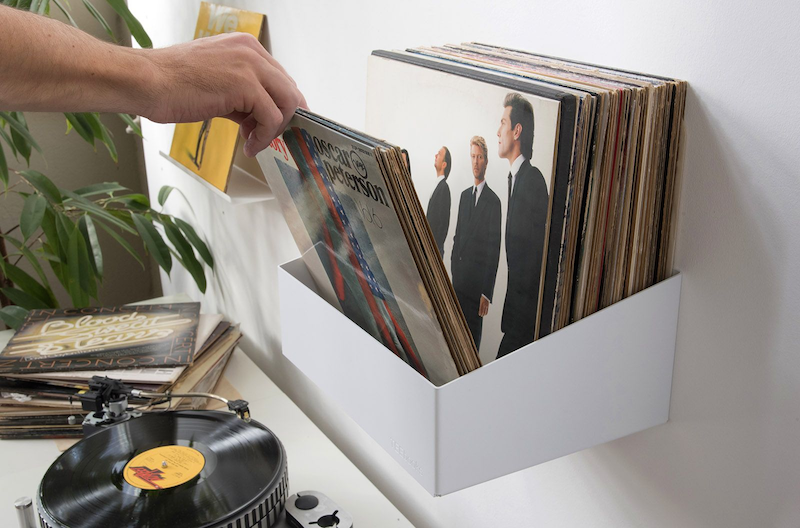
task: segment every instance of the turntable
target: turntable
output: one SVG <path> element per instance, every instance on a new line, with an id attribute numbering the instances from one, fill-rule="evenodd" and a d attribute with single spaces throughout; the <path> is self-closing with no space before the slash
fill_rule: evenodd
<path id="1" fill-rule="evenodd" d="M 0 465 L 5 473 L 0 479 L 0 500 L 7 505 L 0 508 L 0 526 L 17 527 L 17 512 L 10 506 L 19 495 L 34 495 L 34 505 L 41 500 L 42 526 L 153 526 L 193 526 L 186 516 L 173 523 L 145 522 L 145 512 L 137 509 L 137 504 L 160 509 L 159 514 L 178 517 L 182 511 L 202 522 L 213 517 L 208 513 L 197 514 L 181 504 L 157 500 L 163 497 L 185 498 L 202 506 L 214 504 L 217 498 L 217 519 L 233 521 L 233 527 L 254 525 L 284 527 L 290 526 L 284 511 L 269 525 L 270 505 L 280 501 L 281 492 L 287 510 L 309 494 L 301 489 L 313 487 L 325 491 L 342 507 L 335 516 L 321 513 L 333 501 L 318 493 L 318 504 L 306 511 L 320 519 L 328 515 L 322 523 L 300 525 L 313 526 L 346 526 L 345 510 L 361 513 L 355 524 L 359 526 L 412 526 L 374 486 L 244 354 L 237 350 L 225 375 L 238 381 L 237 387 L 255 408 L 257 417 L 268 417 L 269 429 L 254 420 L 247 422 L 229 412 L 190 411 L 150 413 L 102 428 L 66 452 L 51 466 L 58 453 L 53 442 L 44 440 L 0 441 Z M 125 466 L 133 460 L 118 460 L 120 453 L 132 453 L 129 443 L 145 442 L 135 453 L 144 455 L 155 443 L 191 448 L 203 455 L 201 472 L 185 483 L 170 487 L 162 486 L 177 463 L 193 469 L 182 455 L 193 452 L 181 449 L 152 452 L 157 468 L 135 462 L 129 468 L 161 469 L 164 479 L 150 479 L 163 489 L 141 489 L 125 480 Z M 229 466 L 252 466 L 261 464 L 260 473 L 280 476 L 266 480 L 262 496 L 250 480 L 250 467 L 237 473 Z M 278 432 L 288 449 L 288 461 L 295 460 L 287 482 L 282 479 L 279 452 L 286 458 L 286 450 L 269 430 Z M 58 485 L 54 495 L 36 496 L 39 485 L 46 487 L 51 479 Z M 99 521 L 92 525 L 92 516 L 107 515 L 112 519 L 115 511 L 121 518 L 104 524 Z M 58 474 L 57 467 L 79 472 L 64 486 L 64 474 Z M 242 446 L 241 435 L 255 439 L 261 450 Z M 229 463 L 238 452 L 254 463 Z M 87 515 L 87 522 L 64 524 L 72 519 Z M 210 528 L 228 528 L 228 523 L 206 524 Z M 232 426 L 235 434 L 222 434 L 223 427 Z M 114 476 L 95 478 L 109 468 Z M 192 495 L 192 490 L 208 490 L 207 495 Z M 306 498 L 298 504 L 307 508 L 312 499 Z M 37 508 L 31 508 L 32 517 L 38 517 Z M 139 469 L 139 474 L 147 478 L 149 472 Z M 295 486 L 289 491 L 288 485 L 293 479 Z M 214 456 L 203 454 L 210 448 Z M 85 453 L 90 460 L 80 460 Z"/>
<path id="2" fill-rule="evenodd" d="M 260 423 L 251 420 L 247 402 L 201 393 L 176 394 L 143 392 L 111 379 L 95 376 L 90 383 L 90 391 L 81 395 L 83 409 L 90 412 L 83 424 L 86 437 L 62 454 L 44 474 L 36 500 L 41 528 L 68 528 L 78 526 L 86 528 L 131 527 L 209 528 L 213 527 L 270 528 L 283 520 L 288 488 L 286 453 L 278 438 Z M 223 400 L 230 412 L 212 411 L 180 411 L 130 412 L 127 397 L 165 401 L 175 397 L 203 397 Z M 292 502 L 303 505 L 314 499 L 313 507 L 296 510 L 303 514 L 311 512 L 307 522 L 321 526 L 353 527 L 349 515 L 331 502 L 316 512 L 322 501 L 313 495 L 305 494 Z M 303 515 L 290 516 L 293 525 L 302 526 Z"/>

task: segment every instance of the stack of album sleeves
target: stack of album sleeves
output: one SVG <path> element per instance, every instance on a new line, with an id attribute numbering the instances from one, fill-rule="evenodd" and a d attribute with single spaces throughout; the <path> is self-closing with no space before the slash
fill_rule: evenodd
<path id="1" fill-rule="evenodd" d="M 83 433 L 81 424 L 87 412 L 81 409 L 80 393 L 88 389 L 88 381 L 94 376 L 106 376 L 145 391 L 184 393 L 191 392 L 213 392 L 241 336 L 238 326 L 226 321 L 219 314 L 199 314 L 199 303 L 181 303 L 169 305 L 156 305 L 152 312 L 132 312 L 134 307 L 83 309 L 93 311 L 93 315 L 76 318 L 75 310 L 53 310 L 38 319 L 34 310 L 0 356 L 0 438 L 5 439 L 81 437 Z M 108 320 L 121 314 L 122 323 L 101 336 L 118 336 L 107 340 L 109 345 L 95 347 L 88 352 L 54 354 L 55 346 L 73 347 L 87 336 L 75 337 L 81 324 L 91 327 L 92 321 Z M 170 404 L 160 404 L 157 408 L 203 408 L 209 401 L 202 398 L 174 398 Z M 132 399 L 131 406 L 144 408 L 152 402 Z M 154 339 L 141 338 L 146 327 Z M 90 369 L 74 370 L 87 363 L 93 364 Z M 182 344 L 189 347 L 188 354 L 181 351 Z M 146 311 L 150 306 L 144 305 L 135 308 Z M 134 326 L 132 317 L 138 321 Z"/>
<path id="2" fill-rule="evenodd" d="M 369 62 L 365 134 L 300 110 L 285 133 L 257 158 L 276 196 L 321 296 L 437 386 L 512 352 L 672 275 L 672 266 L 686 82 L 482 44 L 469 44 L 373 52 Z"/>

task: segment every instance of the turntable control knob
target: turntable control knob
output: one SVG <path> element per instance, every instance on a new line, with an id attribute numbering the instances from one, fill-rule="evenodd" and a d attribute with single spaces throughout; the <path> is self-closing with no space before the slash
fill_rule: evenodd
<path id="1" fill-rule="evenodd" d="M 316 496 L 312 495 L 308 495 L 302 496 L 298 495 L 298 497 L 295 502 L 296 507 L 301 510 L 310 510 L 314 508 L 319 504 L 319 500 Z"/>
<path id="2" fill-rule="evenodd" d="M 334 514 L 330 514 L 322 516 L 316 523 L 319 527 L 326 528 L 335 527 L 339 525 L 340 519 L 335 514 L 339 512 L 334 512 Z"/>

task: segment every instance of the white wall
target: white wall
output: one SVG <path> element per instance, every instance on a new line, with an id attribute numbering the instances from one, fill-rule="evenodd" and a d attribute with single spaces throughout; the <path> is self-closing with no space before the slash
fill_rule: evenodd
<path id="1" fill-rule="evenodd" d="M 676 266 L 684 273 L 670 423 L 442 498 L 432 498 L 281 357 L 275 266 L 297 254 L 275 202 L 230 208 L 160 160 L 157 150 L 169 150 L 171 128 L 147 125 L 145 146 L 151 193 L 163 182 L 178 184 L 190 198 L 201 228 L 213 242 L 223 291 L 211 291 L 205 301 L 243 322 L 247 352 L 312 418 L 395 504 L 419 527 L 554 526 L 651 527 L 795 527 L 800 525 L 800 363 L 800 282 L 796 272 L 800 258 L 800 170 L 800 150 L 795 129 L 800 118 L 797 101 L 800 39 L 795 25 L 800 15 L 800 4 L 792 0 L 767 2 L 678 0 L 670 2 L 595 1 L 545 2 L 540 0 L 408 2 L 230 1 L 230 5 L 268 13 L 273 53 L 294 76 L 314 110 L 355 127 L 363 126 L 367 57 L 372 49 L 476 40 L 686 79 L 691 84 L 686 113 L 687 148 Z M 192 38 L 198 1 L 162 2 L 130 1 L 159 46 Z M 188 279 L 175 273 L 174 282 L 163 284 L 166 292 L 190 289 Z M 187 209 L 177 198 L 170 198 L 175 213 Z"/>

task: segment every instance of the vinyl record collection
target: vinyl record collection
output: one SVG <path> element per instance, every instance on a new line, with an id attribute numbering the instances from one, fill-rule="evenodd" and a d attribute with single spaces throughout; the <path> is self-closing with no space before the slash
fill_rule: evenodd
<path id="1" fill-rule="evenodd" d="M 428 200 L 435 177 L 423 161 L 444 146 L 452 154 L 452 169 L 466 164 L 467 154 L 462 158 L 455 153 L 475 135 L 498 139 L 498 150 L 488 148 L 486 182 L 497 189 L 503 208 L 505 258 L 500 257 L 496 288 L 506 287 L 506 306 L 516 298 L 518 269 L 537 275 L 527 295 L 535 299 L 524 307 L 536 320 L 519 323 L 528 337 L 521 344 L 544 336 L 670 276 L 680 171 L 681 137 L 687 82 L 478 43 L 469 44 L 414 48 L 399 52 L 376 51 L 371 58 L 368 89 L 367 132 L 408 148 L 414 168 L 412 176 L 424 204 Z M 532 164 L 545 200 L 540 207 L 534 196 L 528 203 L 542 213 L 524 215 L 515 204 L 524 198 L 526 189 L 510 182 L 515 170 L 521 174 Z M 503 140 L 502 109 L 512 106 L 510 141 Z M 539 247 L 526 258 L 516 257 L 518 240 Z M 484 337 L 502 329 L 492 327 L 491 312 L 484 319 Z M 514 236 L 518 223 L 521 230 L 533 231 L 532 235 Z M 458 269 L 449 270 L 458 291 Z M 508 318 L 504 312 L 503 333 L 508 334 Z M 479 292 L 496 304 L 490 290 Z M 509 179 L 507 203 L 504 180 L 507 172 Z M 460 242 L 456 239 L 452 249 L 454 258 Z M 454 203 L 450 217 L 458 221 Z M 514 144 L 522 141 L 520 151 L 513 150 Z M 446 238 L 443 259 L 448 262 Z M 526 127 L 530 144 L 525 149 Z M 435 213 L 430 201 L 428 217 Z M 471 174 L 462 185 L 472 184 Z M 428 124 L 422 130 L 418 125 L 422 120 Z M 507 273 L 506 285 L 499 278 Z M 415 163 L 415 153 L 424 163 Z"/>
<path id="2" fill-rule="evenodd" d="M 299 109 L 286 131 L 257 157 L 321 296 L 438 387 L 671 275 L 686 82 L 479 44 L 372 52 L 369 64 L 366 134 Z M 452 200 L 450 187 L 459 192 Z"/>
<path id="3" fill-rule="evenodd" d="M 157 355 L 159 343 L 135 344 L 132 339 L 124 343 L 125 348 L 97 347 L 87 352 L 77 352 L 71 355 L 67 351 L 55 356 L 35 358 L 35 350 L 51 350 L 54 346 L 62 347 L 68 340 L 71 345 L 86 337 L 71 326 L 69 335 L 63 328 L 68 324 L 78 328 L 92 317 L 97 321 L 115 322 L 107 315 L 85 316 L 81 323 L 68 323 L 75 318 L 64 314 L 48 315 L 46 321 L 35 321 L 36 315 L 33 311 L 28 326 L 23 326 L 0 356 L 3 365 L 10 365 L 0 372 L 0 438 L 77 438 L 83 435 L 81 423 L 87 412 L 83 411 L 77 395 L 87 390 L 89 380 L 94 376 L 106 376 L 120 380 L 142 390 L 157 392 L 209 392 L 215 387 L 241 335 L 238 326 L 225 321 L 219 314 L 201 314 L 188 324 L 187 333 L 192 352 L 184 364 L 177 366 L 148 366 L 159 358 L 175 357 L 175 347 Z M 157 315 L 141 307 L 138 313 L 128 306 L 125 317 L 135 314 L 144 321 L 145 313 L 159 318 L 163 333 L 166 318 L 171 316 L 169 309 Z M 196 409 L 206 404 L 206 400 L 174 398 L 170 406 Z M 135 323 L 125 318 L 117 328 L 105 323 L 105 335 L 125 336 L 126 326 Z M 91 362 L 93 370 L 73 370 L 53 369 L 59 361 L 61 365 L 80 365 Z M 111 313 L 116 307 L 95 310 Z M 15 360 L 28 358 L 26 362 L 13 363 L 11 357 Z M 126 370 L 110 366 L 131 365 Z M 26 356 L 14 353 L 20 347 Z M 29 367 L 36 372 L 27 373 Z"/>

